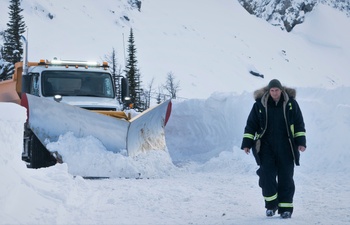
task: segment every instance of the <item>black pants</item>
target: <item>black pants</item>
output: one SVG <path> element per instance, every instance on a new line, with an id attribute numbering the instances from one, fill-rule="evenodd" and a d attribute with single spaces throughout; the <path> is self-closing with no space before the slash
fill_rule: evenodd
<path id="1" fill-rule="evenodd" d="M 257 173 L 259 177 L 259 185 L 262 189 L 262 193 L 265 199 L 265 207 L 268 209 L 272 209 L 278 206 L 279 210 L 279 214 L 285 211 L 293 212 L 293 198 L 295 191 L 295 186 L 293 178 L 294 172 L 294 163 L 291 151 L 289 145 L 284 145 L 285 147 L 276 149 L 266 144 L 263 148 L 263 145 L 259 154 L 261 162 L 260 168 L 258 169 Z"/>

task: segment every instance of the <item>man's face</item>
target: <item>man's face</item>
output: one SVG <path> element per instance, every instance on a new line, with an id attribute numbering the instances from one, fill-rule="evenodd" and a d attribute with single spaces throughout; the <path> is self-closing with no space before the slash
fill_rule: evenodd
<path id="1" fill-rule="evenodd" d="M 270 94 L 274 101 L 279 101 L 281 94 L 281 89 L 277 88 L 271 88 L 269 91 Z"/>

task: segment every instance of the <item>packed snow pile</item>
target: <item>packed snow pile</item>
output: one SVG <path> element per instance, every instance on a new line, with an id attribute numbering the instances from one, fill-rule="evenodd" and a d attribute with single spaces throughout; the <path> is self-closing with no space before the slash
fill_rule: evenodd
<path id="1" fill-rule="evenodd" d="M 0 172 L 4 172 L 7 169 L 12 168 L 17 170 L 20 168 L 25 168 L 25 165 L 20 161 L 23 145 L 23 132 L 24 124 L 26 120 L 26 109 L 16 104 L 10 103 L 0 103 L 0 125 L 1 141 L 0 168 Z M 4 192 L 0 192 L 1 195 Z"/>
<path id="2" fill-rule="evenodd" d="M 106 149 L 99 140 L 94 137 L 90 136 L 86 138 L 77 138 L 70 132 L 62 135 L 57 142 L 49 143 L 47 147 L 52 152 L 57 151 L 63 156 L 63 160 L 69 165 L 69 172 L 72 174 L 87 177 L 109 177 L 116 178 L 121 177 L 125 178 L 162 177 L 168 175 L 174 168 L 168 153 L 165 151 L 152 151 L 148 154 L 141 154 L 134 158 L 128 157 L 124 154 L 120 153 L 116 154 L 106 150 Z"/>

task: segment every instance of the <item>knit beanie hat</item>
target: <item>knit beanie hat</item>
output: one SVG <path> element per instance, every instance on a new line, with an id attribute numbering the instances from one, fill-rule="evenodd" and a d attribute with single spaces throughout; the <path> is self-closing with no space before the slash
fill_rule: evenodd
<path id="1" fill-rule="evenodd" d="M 268 89 L 270 90 L 272 88 L 278 88 L 282 90 L 283 89 L 281 84 L 279 80 L 275 79 L 274 79 L 270 81 L 268 85 Z"/>

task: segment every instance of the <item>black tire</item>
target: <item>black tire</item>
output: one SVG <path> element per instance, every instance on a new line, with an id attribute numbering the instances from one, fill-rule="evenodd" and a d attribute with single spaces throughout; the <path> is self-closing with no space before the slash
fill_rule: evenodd
<path id="1" fill-rule="evenodd" d="M 30 138 L 30 144 L 29 148 L 30 156 L 30 160 L 29 167 L 37 169 L 37 168 L 48 167 L 56 164 L 56 160 L 45 147 L 35 135 L 36 134 L 32 134 Z"/>

